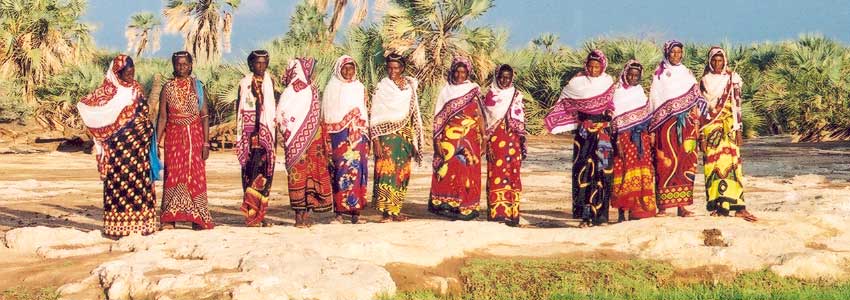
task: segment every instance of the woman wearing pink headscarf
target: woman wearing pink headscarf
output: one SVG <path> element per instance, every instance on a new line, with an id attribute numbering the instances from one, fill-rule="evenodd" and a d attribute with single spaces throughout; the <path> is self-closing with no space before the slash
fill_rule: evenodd
<path id="1" fill-rule="evenodd" d="M 429 206 L 429 211 L 452 219 L 467 220 L 475 219 L 479 214 L 478 209 L 481 190 L 481 156 L 485 119 L 481 107 L 481 93 L 478 85 L 468 80 L 473 71 L 470 63 L 466 58 L 454 58 L 447 78 L 448 82 L 442 89 L 436 101 L 433 132 L 434 148 L 433 172 Z"/>
<path id="2" fill-rule="evenodd" d="M 593 50 L 587 56 L 584 70 L 572 78 L 564 88 L 558 101 L 544 120 L 547 130 L 554 134 L 570 131 L 575 131 L 574 154 L 572 177 L 573 218 L 581 219 L 580 227 L 603 225 L 608 223 L 608 210 L 612 184 L 613 150 L 610 123 L 614 108 L 613 99 L 616 86 L 613 78 L 605 72 L 607 65 L 607 59 L 601 50 Z"/>

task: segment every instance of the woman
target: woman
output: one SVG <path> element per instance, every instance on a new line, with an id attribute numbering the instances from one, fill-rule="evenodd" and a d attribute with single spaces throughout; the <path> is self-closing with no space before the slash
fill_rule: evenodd
<path id="1" fill-rule="evenodd" d="M 356 65 L 352 57 L 343 54 L 335 63 L 333 69 L 334 73 L 326 87 L 323 99 L 323 109 L 325 125 L 330 135 L 332 147 L 332 179 L 334 210 L 336 214 L 334 223 L 343 223 L 343 214 L 350 215 L 350 220 L 353 225 L 362 222 L 359 218 L 360 212 L 366 205 L 366 188 L 368 172 L 368 155 L 369 145 L 367 121 L 368 113 L 366 109 L 366 91 L 364 86 L 356 77 Z"/>
<path id="2" fill-rule="evenodd" d="M 331 180 L 329 172 L 329 152 L 327 148 L 327 132 L 320 119 L 321 115 L 321 103 L 317 89 L 311 80 L 315 60 L 311 58 L 299 58 L 290 60 L 286 73 L 284 82 L 286 87 L 280 98 L 277 113 L 277 117 L 282 133 L 286 158 L 290 204 L 295 213 L 295 226 L 299 228 L 306 228 L 312 226 L 312 222 L 309 218 L 311 212 L 325 212 L 331 210 L 332 200 Z"/>
<path id="3" fill-rule="evenodd" d="M 613 109 L 613 97 L 616 86 L 612 77 L 605 73 L 607 66 L 607 60 L 602 50 L 593 50 L 587 56 L 584 70 L 572 78 L 564 88 L 558 101 L 551 112 L 545 117 L 545 125 L 552 134 L 575 130 L 574 143 L 572 177 L 573 217 L 581 220 L 579 227 L 606 225 L 608 221 L 608 212 L 612 183 L 613 152 L 610 123 Z"/>
<path id="4" fill-rule="evenodd" d="M 448 84 L 441 89 L 435 104 L 435 109 L 433 138 L 434 152 L 432 182 L 429 205 L 430 212 L 457 220 L 473 220 L 479 215 L 478 208 L 481 189 L 481 158 L 485 119 L 482 113 L 480 87 L 468 79 L 474 71 L 468 59 L 458 57 L 453 60 L 447 80 Z"/>
<path id="5" fill-rule="evenodd" d="M 524 108 L 522 95 L 513 85 L 514 72 L 510 66 L 505 64 L 498 67 L 495 72 L 493 81 L 484 101 L 484 110 L 487 122 L 487 136 L 489 136 L 487 152 L 487 190 L 488 216 L 489 220 L 505 222 L 509 225 L 514 226 L 519 224 L 519 201 L 522 188 L 520 172 L 522 160 L 526 157 Z"/>
<path id="6" fill-rule="evenodd" d="M 276 105 L 273 79 L 267 71 L 270 57 L 266 50 L 255 50 L 250 53 L 247 60 L 251 74 L 246 75 L 239 83 L 238 98 L 236 153 L 240 163 L 242 172 L 243 202 L 241 209 L 246 218 L 246 225 L 253 227 L 269 227 L 273 225 L 264 219 L 268 206 L 270 190 L 274 173 L 275 151 L 275 121 Z"/>
<path id="7" fill-rule="evenodd" d="M 403 75 L 406 64 L 404 58 L 397 54 L 391 54 L 386 57 L 386 69 L 388 77 L 383 78 L 377 85 L 372 102 L 370 117 L 370 136 L 373 142 L 373 147 L 375 155 L 373 202 L 377 209 L 382 215 L 382 222 L 398 222 L 408 220 L 407 216 L 401 214 L 402 205 L 404 201 L 411 172 L 411 159 L 420 164 L 422 156 L 421 148 L 423 137 L 422 123 L 417 92 L 418 82 L 415 78 Z"/>
<path id="8" fill-rule="evenodd" d="M 709 52 L 708 60 L 700 86 L 701 93 L 707 103 L 708 113 L 703 121 L 702 136 L 704 155 L 704 169 L 707 199 L 707 207 L 712 216 L 728 216 L 731 211 L 735 211 L 735 216 L 753 222 L 759 219 L 747 211 L 743 196 L 743 179 L 740 150 L 742 143 L 741 96 L 742 78 L 735 72 L 727 68 L 727 59 L 725 51 L 718 47 L 712 47 Z"/>
<path id="9" fill-rule="evenodd" d="M 113 60 L 100 87 L 79 101 L 77 107 L 81 117 L 94 141 L 98 169 L 103 182 L 104 226 L 103 235 L 115 238 L 135 234 L 147 235 L 156 231 L 159 225 L 156 217 L 154 184 L 151 177 L 150 146 L 153 127 L 148 116 L 149 108 L 144 98 L 141 85 L 134 79 L 134 61 L 126 55 L 118 55 Z"/>
<path id="10" fill-rule="evenodd" d="M 695 77 L 689 69 L 682 64 L 683 54 L 683 43 L 673 40 L 665 43 L 663 48 L 664 58 L 655 71 L 649 97 L 654 111 L 649 130 L 654 132 L 656 140 L 654 148 L 656 176 L 656 198 L 660 216 L 666 215 L 665 209 L 676 207 L 678 217 L 690 217 L 694 214 L 684 207 L 693 204 L 693 189 L 697 160 L 697 143 L 699 132 L 700 107 L 704 106 Z"/>
<path id="11" fill-rule="evenodd" d="M 652 217 L 657 213 L 656 205 L 654 168 L 651 150 L 653 137 L 648 130 L 649 122 L 651 115 L 651 108 L 644 90 L 640 83 L 643 72 L 643 67 L 637 60 L 630 60 L 626 64 L 619 78 L 620 82 L 614 94 L 614 116 L 613 120 L 615 152 L 614 158 L 612 199 L 611 206 L 618 209 L 618 222 L 626 221 L 626 211 L 630 220 Z"/>
<path id="12" fill-rule="evenodd" d="M 165 172 L 161 222 L 163 223 L 163 229 L 174 229 L 177 222 L 191 222 L 194 230 L 212 229 L 214 225 L 207 206 L 207 191 L 205 169 L 205 161 L 209 155 L 209 147 L 208 98 L 200 81 L 192 77 L 192 55 L 185 51 L 180 51 L 172 55 L 174 78 L 163 85 L 160 104 L 158 127 L 158 145 L 164 144 L 164 164 Z"/>

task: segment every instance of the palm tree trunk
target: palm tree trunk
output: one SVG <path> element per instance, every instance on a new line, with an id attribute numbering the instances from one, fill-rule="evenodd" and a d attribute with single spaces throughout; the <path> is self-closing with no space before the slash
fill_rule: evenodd
<path id="1" fill-rule="evenodd" d="M 332 43 L 335 38 L 337 30 L 338 30 L 342 22 L 344 16 L 344 12 L 346 4 L 347 4 L 347 0 L 335 0 L 334 9 L 331 21 L 328 29 L 329 35 L 329 42 Z"/>

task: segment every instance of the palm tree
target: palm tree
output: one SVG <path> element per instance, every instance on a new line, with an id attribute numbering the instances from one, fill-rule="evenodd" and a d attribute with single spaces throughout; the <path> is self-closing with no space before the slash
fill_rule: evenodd
<path id="1" fill-rule="evenodd" d="M 80 22 L 80 17 L 84 14 L 86 6 L 83 0 L 5 0 L 0 2 L 0 75 L 9 78 L 19 78 L 24 81 L 24 97 L 29 104 L 34 104 L 35 99 L 34 94 L 36 87 L 51 76 L 63 70 L 65 61 L 77 61 L 88 58 L 92 52 L 92 42 L 89 25 Z"/>
<path id="2" fill-rule="evenodd" d="M 199 63 L 211 63 L 218 62 L 223 52 L 230 52 L 230 38 L 233 22 L 233 13 L 240 5 L 241 0 L 169 0 L 163 12 L 166 18 L 166 32 L 182 33 L 184 37 L 184 48 L 191 53 Z"/>
<path id="3" fill-rule="evenodd" d="M 547 33 L 542 33 L 539 37 L 532 40 L 532 44 L 538 47 L 543 49 L 548 52 L 553 52 L 553 46 L 557 43 L 559 39 L 558 35 L 552 33 L 546 32 Z"/>
<path id="4" fill-rule="evenodd" d="M 326 35 L 322 35 L 330 43 L 332 43 L 338 31 L 342 26 L 346 8 L 350 6 L 354 10 L 354 14 L 349 22 L 349 26 L 355 27 L 360 25 L 366 18 L 368 13 L 368 0 L 354 0 L 350 1 L 346 0 L 334 0 L 333 8 L 331 14 L 330 13 L 331 18 L 326 26 Z M 329 0 L 308 0 L 306 3 L 318 9 L 320 13 L 324 14 L 328 10 Z M 386 0 L 379 0 L 375 2 L 376 7 L 381 7 Z"/>
<path id="5" fill-rule="evenodd" d="M 159 50 L 160 30 L 161 23 L 160 19 L 150 12 L 143 12 L 132 15 L 125 31 L 125 36 L 128 41 L 128 51 L 132 51 L 137 58 L 145 51 L 153 53 Z"/>
<path id="6" fill-rule="evenodd" d="M 415 76 L 425 84 L 430 84 L 442 82 L 453 56 L 464 56 L 470 58 L 477 73 L 480 81 L 484 80 L 494 66 L 491 56 L 496 47 L 496 41 L 494 31 L 487 27 L 470 28 L 465 24 L 478 18 L 493 6 L 492 0 L 397 0 L 390 4 L 383 18 L 382 33 L 384 37 L 384 48 L 390 51 L 405 53 L 409 52 Z"/>

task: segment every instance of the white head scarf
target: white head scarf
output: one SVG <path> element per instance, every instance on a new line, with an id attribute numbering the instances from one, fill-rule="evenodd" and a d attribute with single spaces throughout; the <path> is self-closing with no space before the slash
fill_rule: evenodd
<path id="1" fill-rule="evenodd" d="M 328 129 L 331 133 L 340 131 L 345 128 L 349 127 L 349 124 L 359 124 L 360 130 L 365 130 L 367 121 L 367 115 L 365 93 L 365 87 L 356 77 L 356 71 L 352 80 L 346 80 L 341 73 L 344 65 L 349 64 L 355 64 L 353 58 L 347 55 L 343 55 L 336 60 L 333 68 L 334 72 L 333 76 L 328 83 L 324 91 L 323 100 L 323 106 L 324 122 L 329 126 Z"/>

